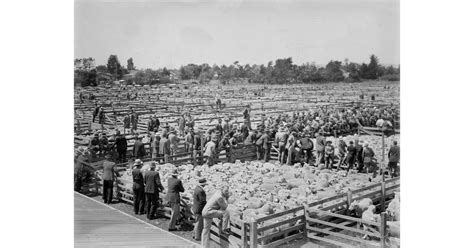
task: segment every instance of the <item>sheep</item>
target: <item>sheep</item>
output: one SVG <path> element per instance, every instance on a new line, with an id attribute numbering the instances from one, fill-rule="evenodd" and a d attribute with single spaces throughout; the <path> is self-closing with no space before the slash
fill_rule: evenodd
<path id="1" fill-rule="evenodd" d="M 352 212 L 355 212 L 356 216 L 360 218 L 362 216 L 363 212 L 367 210 L 369 206 L 373 205 L 373 203 L 371 199 L 369 198 L 364 198 L 360 200 L 356 200 L 351 203 L 348 210 Z"/>
<path id="2" fill-rule="evenodd" d="M 362 220 L 366 221 L 375 222 L 380 222 L 380 216 L 375 214 L 375 207 L 374 205 L 370 205 L 362 214 Z M 363 224 L 363 230 L 366 231 L 370 231 L 371 228 L 374 228 L 376 231 L 377 229 L 376 225 L 375 228 L 370 226 L 366 224 Z M 362 239 L 366 239 L 370 237 L 366 234 L 362 237 Z"/>
<path id="3" fill-rule="evenodd" d="M 400 221 L 400 197 L 399 193 L 396 192 L 395 194 L 395 198 L 390 202 L 386 210 L 388 215 L 392 221 Z"/>
<path id="4" fill-rule="evenodd" d="M 400 221 L 387 221 L 387 233 L 390 235 L 388 236 L 399 238 L 400 236 Z"/>

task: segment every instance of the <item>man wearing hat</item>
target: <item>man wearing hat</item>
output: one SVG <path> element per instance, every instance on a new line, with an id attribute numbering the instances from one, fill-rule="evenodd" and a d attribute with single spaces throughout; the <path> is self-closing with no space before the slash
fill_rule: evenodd
<path id="1" fill-rule="evenodd" d="M 229 224 L 229 212 L 227 211 L 228 201 L 230 194 L 228 186 L 223 186 L 221 190 L 216 191 L 215 193 L 206 204 L 202 210 L 203 224 L 203 230 L 201 238 L 202 242 L 201 245 L 205 248 L 210 248 L 210 231 L 213 222 L 213 218 L 219 218 L 222 224 L 222 228 L 224 232 L 228 232 Z"/>
<path id="2" fill-rule="evenodd" d="M 136 141 L 133 147 L 132 153 L 135 158 L 138 159 L 144 159 L 142 158 L 146 156 L 146 154 L 145 146 L 142 141 L 142 137 L 140 136 L 138 136 Z"/>
<path id="3" fill-rule="evenodd" d="M 346 157 L 347 145 L 343 139 L 342 135 L 341 137 L 340 135 L 338 142 L 338 154 L 339 160 L 337 168 L 339 170 L 341 165 L 345 162 Z"/>
<path id="4" fill-rule="evenodd" d="M 265 162 L 268 162 L 270 157 L 270 153 L 271 145 L 269 142 L 269 133 L 270 131 L 267 127 L 260 138 L 262 141 L 262 152 L 263 157 L 261 157 L 262 160 L 263 158 Z"/>
<path id="5" fill-rule="evenodd" d="M 154 139 L 151 141 L 150 146 L 152 156 L 152 160 L 156 161 L 158 159 L 158 155 L 159 147 L 160 137 L 159 133 L 155 133 L 154 135 Z"/>
<path id="6" fill-rule="evenodd" d="M 229 140 L 230 138 L 230 134 L 228 133 L 226 133 L 219 143 L 218 148 L 219 146 L 219 151 L 224 150 L 226 151 L 227 162 L 231 162 L 231 153 L 230 155 L 231 150 L 230 149 L 231 145 Z"/>
<path id="7" fill-rule="evenodd" d="M 194 134 L 194 132 L 192 128 L 189 128 L 186 132 L 186 134 L 184 138 L 185 144 L 185 151 L 187 152 L 191 152 L 192 154 L 193 150 Z"/>
<path id="8" fill-rule="evenodd" d="M 300 140 L 302 155 L 306 156 L 306 163 L 308 163 L 309 165 L 311 158 L 312 160 L 313 142 L 310 140 L 309 135 L 306 131 L 304 134 L 303 132 L 303 136 Z"/>
<path id="9" fill-rule="evenodd" d="M 164 162 L 168 162 L 168 157 L 170 153 L 170 142 L 168 138 L 168 134 L 165 132 L 163 132 L 161 138 L 159 142 L 159 148 L 158 153 L 159 161 L 163 160 Z"/>
<path id="10" fill-rule="evenodd" d="M 193 205 L 192 210 L 194 214 L 195 220 L 195 224 L 193 233 L 193 237 L 196 241 L 200 241 L 201 239 L 202 232 L 203 228 L 203 224 L 202 211 L 207 202 L 206 199 L 206 194 L 204 188 L 207 184 L 207 180 L 203 178 L 199 180 L 198 184 L 195 189 L 193 195 Z"/>
<path id="11" fill-rule="evenodd" d="M 168 136 L 170 143 L 170 155 L 173 156 L 177 154 L 178 147 L 179 141 L 179 139 L 174 128 L 172 128 L 170 129 L 169 138 Z M 171 161 L 175 160 L 176 159 L 171 159 Z"/>
<path id="12" fill-rule="evenodd" d="M 200 127 L 194 135 L 193 142 L 193 157 L 195 160 L 199 165 L 202 165 L 202 158 L 199 158 L 199 161 L 196 161 L 197 156 L 202 157 L 202 139 L 201 134 L 202 130 Z"/>
<path id="13" fill-rule="evenodd" d="M 86 153 L 88 152 L 84 148 L 80 147 L 77 151 L 75 155 L 74 162 L 74 190 L 78 192 L 80 192 L 82 187 L 82 176 L 84 164 L 87 160 Z"/>
<path id="14" fill-rule="evenodd" d="M 134 211 L 136 215 L 140 214 L 140 215 L 144 214 L 145 204 L 145 197 L 144 178 L 142 173 L 141 170 L 143 163 L 140 159 L 136 159 L 134 164 L 134 168 L 132 171 L 133 187 L 132 187 L 134 199 Z"/>
<path id="15" fill-rule="evenodd" d="M 153 161 L 150 166 L 150 170 L 145 172 L 144 180 L 145 184 L 146 209 L 147 217 L 150 220 L 154 218 L 155 213 L 158 206 L 159 192 L 164 190 L 164 187 L 162 186 L 159 174 L 155 169 L 157 164 Z"/>
<path id="16" fill-rule="evenodd" d="M 316 138 L 316 146 L 317 160 L 316 164 L 318 165 L 322 163 L 324 159 L 324 154 L 326 142 L 326 139 L 324 135 L 323 136 L 323 131 L 320 129 Z"/>
<path id="17" fill-rule="evenodd" d="M 127 141 L 124 135 L 120 133 L 121 132 L 117 130 L 116 135 L 116 137 L 114 145 L 116 147 L 118 155 L 118 158 L 119 162 L 125 162 L 126 160 L 127 145 Z"/>
<path id="18" fill-rule="evenodd" d="M 332 169 L 332 168 L 334 161 L 334 148 L 331 141 L 327 141 L 326 143 L 325 150 L 325 168 L 328 169 Z"/>
<path id="19" fill-rule="evenodd" d="M 282 164 L 284 164 L 285 152 L 285 147 L 288 136 L 288 134 L 285 130 L 283 126 L 280 126 L 275 138 L 275 142 L 278 144 L 279 150 L 279 154 L 278 161 Z"/>
<path id="20" fill-rule="evenodd" d="M 358 142 L 360 141 L 357 139 L 355 139 L 355 144 L 356 154 L 355 152 L 356 157 L 357 167 L 359 173 L 362 172 L 363 168 L 363 141 Z"/>
<path id="21" fill-rule="evenodd" d="M 176 226 L 176 222 L 178 218 L 180 211 L 180 192 L 184 192 L 184 188 L 181 180 L 177 178 L 178 174 L 178 173 L 177 169 L 174 169 L 171 174 L 171 176 L 168 180 L 168 186 L 167 197 L 169 200 L 170 206 L 172 210 L 171 218 L 169 224 L 168 231 L 175 231 L 177 230 Z"/>
<path id="22" fill-rule="evenodd" d="M 100 152 L 100 145 L 99 134 L 97 133 L 96 132 L 91 140 L 90 140 L 88 148 L 92 153 L 94 155 L 95 155 Z"/>
<path id="23" fill-rule="evenodd" d="M 289 136 L 287 140 L 286 148 L 287 152 L 287 165 L 292 165 L 293 163 L 293 159 L 295 151 L 296 142 L 297 138 L 297 135 L 295 131 L 292 131 Z"/>
<path id="24" fill-rule="evenodd" d="M 217 140 L 214 136 L 210 141 L 206 143 L 204 149 L 204 153 L 203 155 L 207 157 L 207 162 L 208 166 L 212 166 L 214 164 L 214 160 L 216 152 L 216 144 Z"/>
<path id="25" fill-rule="evenodd" d="M 110 155 L 106 154 L 105 158 L 107 159 L 103 162 L 103 173 L 102 177 L 103 181 L 103 192 L 102 190 L 104 203 L 109 204 L 112 202 L 113 192 L 113 188 L 115 179 L 119 176 L 118 174 L 115 170 L 115 166 L 116 164 L 114 162 L 110 161 Z"/>
<path id="26" fill-rule="evenodd" d="M 375 177 L 376 173 L 375 169 L 374 168 L 375 164 L 373 160 L 373 159 L 375 155 L 374 151 L 370 148 L 368 143 L 364 143 L 364 148 L 362 154 L 363 159 L 364 167 L 370 171 L 368 172 L 373 172 L 373 177 Z"/>

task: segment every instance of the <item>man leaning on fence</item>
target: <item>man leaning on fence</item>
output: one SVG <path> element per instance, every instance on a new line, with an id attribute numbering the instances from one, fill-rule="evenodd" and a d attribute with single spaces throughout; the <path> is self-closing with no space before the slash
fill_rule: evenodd
<path id="1" fill-rule="evenodd" d="M 202 211 L 207 202 L 206 199 L 206 193 L 204 189 L 204 188 L 207 184 L 207 180 L 203 178 L 198 181 L 199 184 L 196 187 L 193 194 L 193 206 L 192 210 L 194 215 L 195 220 L 195 224 L 193 233 L 193 237 L 196 241 L 200 241 L 202 236 L 203 224 Z"/>
<path id="2" fill-rule="evenodd" d="M 228 201 L 230 194 L 228 186 L 223 186 L 221 190 L 216 192 L 209 200 L 204 207 L 202 212 L 203 222 L 203 230 L 201 238 L 202 242 L 202 246 L 206 248 L 210 247 L 210 232 L 213 221 L 213 218 L 219 218 L 222 224 L 222 229 L 224 233 L 229 232 L 228 228 L 229 224 L 229 212 L 227 211 Z"/>
<path id="3" fill-rule="evenodd" d="M 119 176 L 117 171 L 115 171 L 115 166 L 116 164 L 114 162 L 110 161 L 110 155 L 108 154 L 107 153 L 105 157 L 106 159 L 103 164 L 103 173 L 102 177 L 103 181 L 103 193 L 102 191 L 104 203 L 109 204 L 112 202 L 113 192 L 114 183 L 115 179 Z"/>
<path id="4" fill-rule="evenodd" d="M 155 213 L 158 206 L 159 192 L 164 190 L 164 187 L 162 186 L 159 174 L 156 170 L 155 172 L 156 165 L 153 161 L 150 166 L 150 171 L 147 171 L 144 176 L 145 186 L 146 205 L 147 219 L 151 220 L 155 217 Z"/>
<path id="5" fill-rule="evenodd" d="M 133 189 L 134 203 L 134 212 L 136 215 L 140 215 L 144 214 L 145 204 L 145 193 L 144 178 L 141 169 L 143 163 L 140 159 L 136 159 L 134 164 L 135 168 L 132 171 L 133 184 L 132 191 Z"/>
<path id="6" fill-rule="evenodd" d="M 172 211 L 171 216 L 171 217 L 168 229 L 170 231 L 175 231 L 177 230 L 176 225 L 180 211 L 180 204 L 181 200 L 180 196 L 180 192 L 184 192 L 184 188 L 181 180 L 177 178 L 178 174 L 178 173 L 177 169 L 174 169 L 171 174 L 171 177 L 167 180 L 168 186 L 168 190 L 167 192 L 170 205 Z"/>

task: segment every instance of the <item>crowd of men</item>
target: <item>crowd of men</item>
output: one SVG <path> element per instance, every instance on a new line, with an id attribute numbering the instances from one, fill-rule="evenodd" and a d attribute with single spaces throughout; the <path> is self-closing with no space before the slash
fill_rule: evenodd
<path id="1" fill-rule="evenodd" d="M 160 204 L 159 196 L 164 190 L 156 164 L 163 162 L 172 162 L 178 150 L 178 144 L 183 143 L 186 152 L 190 152 L 198 165 L 205 163 L 212 167 L 220 152 L 225 150 L 228 155 L 231 148 L 240 144 L 256 146 L 257 160 L 269 161 L 272 146 L 278 150 L 278 163 L 291 165 L 296 162 L 305 162 L 311 165 L 332 168 L 337 159 L 337 170 L 346 165 L 347 172 L 353 167 L 360 172 L 371 173 L 375 177 L 378 171 L 373 148 L 366 142 L 357 139 L 345 142 L 342 135 L 356 132 L 359 126 L 373 126 L 382 119 L 388 128 L 392 128 L 398 117 L 398 111 L 391 107 L 383 108 L 371 108 L 333 109 L 322 107 L 315 111 L 295 113 L 289 115 L 263 116 L 256 129 L 250 129 L 250 108 L 245 109 L 243 124 L 232 123 L 230 118 L 218 119 L 216 124 L 207 130 L 196 128 L 191 113 L 185 112 L 178 120 L 178 130 L 165 123 L 161 123 L 155 115 L 151 116 L 147 124 L 150 146 L 146 149 L 141 136 L 136 135 L 131 157 L 134 161 L 132 173 L 133 181 L 134 211 L 136 215 L 146 214 L 148 219 L 156 219 L 156 211 Z M 127 162 L 127 140 L 124 134 L 117 130 L 115 135 L 108 139 L 106 133 L 95 133 L 87 150 L 82 149 L 76 157 L 75 178 L 75 190 L 80 191 L 81 161 L 89 152 L 105 156 L 106 160 L 103 165 L 103 203 L 111 204 L 114 184 L 118 175 L 115 169 L 116 162 Z M 206 202 L 206 180 L 202 178 L 194 191 L 192 209 L 195 221 L 193 236 L 196 240 L 201 240 L 203 247 L 210 247 L 210 231 L 213 217 L 223 222 L 224 233 L 229 229 L 229 214 L 226 210 L 229 191 L 225 185 Z M 167 180 L 168 188 L 166 194 L 172 213 L 168 227 L 168 231 L 175 231 L 180 213 L 180 194 L 185 191 L 176 169 Z M 388 168 L 392 177 L 399 175 L 400 148 L 395 140 L 388 153 Z M 140 169 L 143 164 L 142 159 L 150 156 L 153 160 L 150 170 L 143 173 Z M 339 135 L 336 144 L 325 139 L 329 135 Z M 131 117 L 138 121 L 138 116 L 132 112 Z"/>
<path id="2" fill-rule="evenodd" d="M 199 128 L 195 128 L 195 121 L 189 112 L 184 113 L 177 119 L 178 131 L 167 123 L 161 124 L 156 115 L 152 115 L 147 123 L 149 140 L 149 148 L 145 150 L 145 145 L 142 141 L 142 136 L 136 135 L 130 159 L 142 159 L 150 155 L 154 161 L 163 162 L 172 162 L 178 152 L 178 145 L 183 143 L 185 152 L 191 153 L 197 164 L 201 164 L 205 161 L 210 167 L 214 164 L 222 151 L 226 151 L 228 161 L 232 163 L 229 150 L 239 144 L 256 146 L 257 160 L 270 161 L 270 152 L 273 146 L 278 150 L 278 161 L 283 164 L 291 165 L 296 162 L 304 162 L 314 165 L 324 164 L 326 168 L 331 168 L 337 159 L 337 168 L 341 169 L 341 165 L 347 165 L 347 170 L 357 165 L 359 172 L 368 171 L 373 172 L 376 165 L 372 148 L 361 140 L 354 140 L 346 144 L 341 136 L 356 133 L 360 125 L 374 126 L 382 120 L 383 125 L 387 131 L 393 130 L 399 113 L 393 107 L 377 108 L 330 109 L 326 107 L 321 107 L 317 110 L 310 112 L 295 112 L 291 115 L 287 114 L 276 115 L 267 117 L 263 115 L 260 122 L 253 131 L 250 127 L 250 109 L 246 108 L 243 114 L 244 123 L 240 124 L 232 123 L 230 117 L 219 118 L 216 124 L 206 130 Z M 127 162 L 127 140 L 122 132 L 117 130 L 115 135 L 108 139 L 106 134 L 95 133 L 89 144 L 89 150 L 94 154 L 99 155 L 110 153 L 119 162 Z M 326 141 L 326 136 L 339 135 L 339 140 L 334 144 L 330 141 Z M 132 111 L 131 117 L 137 120 L 138 116 Z"/>

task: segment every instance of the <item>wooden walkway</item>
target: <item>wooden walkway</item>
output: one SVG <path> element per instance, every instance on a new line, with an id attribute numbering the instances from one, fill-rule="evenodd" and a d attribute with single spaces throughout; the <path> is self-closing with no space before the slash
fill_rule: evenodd
<path id="1" fill-rule="evenodd" d="M 201 246 L 178 236 L 170 233 L 106 205 L 91 199 L 78 193 L 74 192 L 74 245 L 76 248 L 81 247 L 140 247 L 201 247 Z"/>

